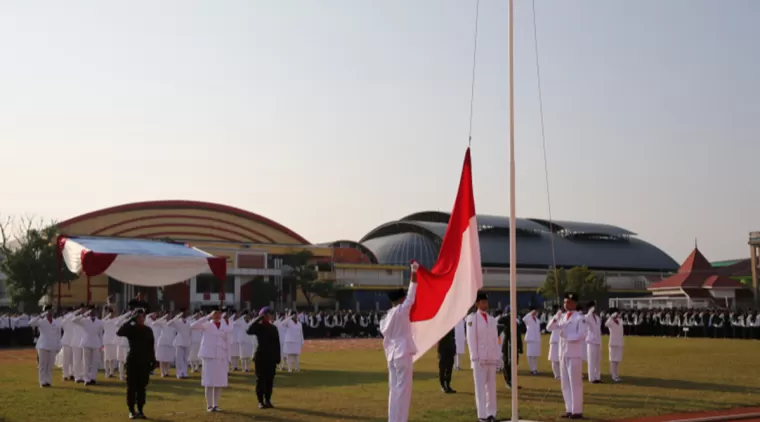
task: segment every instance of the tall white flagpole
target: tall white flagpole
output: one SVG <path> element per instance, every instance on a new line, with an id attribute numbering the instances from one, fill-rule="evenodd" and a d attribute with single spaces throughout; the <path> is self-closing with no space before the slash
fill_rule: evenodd
<path id="1" fill-rule="evenodd" d="M 512 405 L 511 421 L 519 422 L 518 409 L 518 384 L 517 345 L 517 288 L 516 247 L 516 207 L 515 200 L 516 196 L 515 181 L 515 148 L 514 111 L 514 37 L 513 0 L 509 0 L 509 17 L 508 21 L 509 41 L 509 59 L 508 63 L 509 79 L 509 113 L 510 143 L 510 218 L 509 237 L 510 247 L 509 275 L 511 342 L 511 369 L 512 387 L 511 391 Z"/>

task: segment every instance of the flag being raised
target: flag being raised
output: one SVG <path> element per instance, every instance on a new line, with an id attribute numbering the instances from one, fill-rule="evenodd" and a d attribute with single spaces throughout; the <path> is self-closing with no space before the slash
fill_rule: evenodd
<path id="1" fill-rule="evenodd" d="M 482 286 L 481 260 L 472 181 L 470 149 L 467 148 L 457 195 L 437 261 L 431 270 L 420 266 L 417 272 L 417 284 L 416 300 L 410 312 L 412 332 L 417 351 L 414 360 L 416 361 L 430 349 L 463 318 L 474 304 L 478 291 Z"/>

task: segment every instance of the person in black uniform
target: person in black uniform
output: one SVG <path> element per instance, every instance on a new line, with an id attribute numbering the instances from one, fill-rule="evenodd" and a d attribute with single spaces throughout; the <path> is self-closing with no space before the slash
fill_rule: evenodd
<path id="1" fill-rule="evenodd" d="M 278 330 L 271 322 L 271 311 L 269 307 L 264 307 L 259 311 L 259 316 L 252 321 L 247 330 L 247 334 L 257 336 L 258 342 L 258 346 L 254 355 L 254 366 L 256 377 L 256 393 L 260 409 L 274 408 L 271 402 L 275 375 L 277 366 L 281 361 L 281 355 L 279 335 Z"/>
<path id="2" fill-rule="evenodd" d="M 149 375 L 156 363 L 155 359 L 154 338 L 152 329 L 144 325 L 145 316 L 143 309 L 133 311 L 133 316 L 116 331 L 118 336 L 127 338 L 129 343 L 129 350 L 126 360 L 127 390 L 127 403 L 130 414 L 130 419 L 146 419 L 143 410 L 146 400 L 146 387 L 149 382 Z"/>
<path id="3" fill-rule="evenodd" d="M 447 394 L 452 394 L 457 392 L 451 388 L 451 381 L 456 353 L 455 330 L 451 329 L 438 343 L 437 347 L 439 363 L 439 378 L 442 391 Z"/>
<path id="4" fill-rule="evenodd" d="M 507 313 L 496 322 L 500 332 L 500 335 L 503 339 L 501 343 L 502 349 L 503 373 L 506 387 L 510 389 L 512 388 L 512 374 L 511 333 L 510 310 L 508 306 Z M 523 345 L 519 326 L 518 324 L 517 345 L 517 349 L 518 355 L 523 353 Z M 518 360 L 515 364 L 519 364 L 519 355 Z M 518 386 L 518 390 L 522 387 Z"/>

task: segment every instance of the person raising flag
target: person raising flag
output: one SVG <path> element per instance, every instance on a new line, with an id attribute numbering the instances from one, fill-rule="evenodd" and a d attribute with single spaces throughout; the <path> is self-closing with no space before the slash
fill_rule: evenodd
<path id="1" fill-rule="evenodd" d="M 413 356 L 417 351 L 412 334 L 409 313 L 415 301 L 417 285 L 415 277 L 420 265 L 414 261 L 411 265 L 411 274 L 410 285 L 408 294 L 402 289 L 391 291 L 388 296 L 392 304 L 391 308 L 380 322 L 380 331 L 383 337 L 383 344 L 389 371 L 389 397 L 388 418 L 389 422 L 404 422 L 408 420 L 411 401 L 413 374 Z"/>

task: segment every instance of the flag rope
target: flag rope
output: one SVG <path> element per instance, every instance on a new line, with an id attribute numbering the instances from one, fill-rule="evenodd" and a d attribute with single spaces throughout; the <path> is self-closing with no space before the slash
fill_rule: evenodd
<path id="1" fill-rule="evenodd" d="M 536 13 L 536 1 L 532 0 L 532 15 L 536 69 L 538 98 L 542 144 L 546 190 L 549 222 L 549 228 L 552 233 L 550 237 L 551 243 L 552 265 L 555 284 L 555 288 L 558 302 L 561 300 L 559 286 L 559 280 L 556 259 L 554 233 L 554 229 L 549 179 L 548 163 L 546 141 L 544 119 L 543 101 L 542 96 L 540 69 L 539 53 L 537 32 Z"/>
<path id="2" fill-rule="evenodd" d="M 476 0 L 475 21 L 474 29 L 473 52 L 472 64 L 471 83 L 471 92 L 469 116 L 468 145 L 470 148 L 472 139 L 472 131 L 475 87 L 476 74 L 477 54 L 478 34 L 479 12 L 479 8 L 480 0 Z"/>

